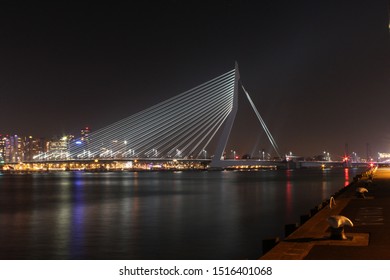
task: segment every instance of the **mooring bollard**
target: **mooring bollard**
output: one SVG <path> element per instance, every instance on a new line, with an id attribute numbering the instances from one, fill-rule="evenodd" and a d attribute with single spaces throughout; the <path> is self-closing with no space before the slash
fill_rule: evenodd
<path id="1" fill-rule="evenodd" d="M 368 191 L 366 188 L 362 187 L 358 187 L 356 190 L 356 196 L 359 198 L 366 198 L 365 195 L 366 191 L 367 193 Z"/>
<path id="2" fill-rule="evenodd" d="M 279 237 L 274 237 L 276 238 L 263 239 L 262 244 L 262 251 L 263 255 L 270 251 L 270 250 L 278 244 L 280 240 Z"/>
<path id="3" fill-rule="evenodd" d="M 349 226 L 353 227 L 353 222 L 352 224 L 351 220 L 344 216 L 338 215 L 333 215 L 335 216 L 330 216 L 327 220 L 331 228 L 331 232 L 330 239 L 335 240 L 346 240 L 347 238 L 344 232 L 344 228 L 345 226 Z"/>
<path id="4" fill-rule="evenodd" d="M 336 203 L 334 197 L 332 197 L 334 196 L 330 197 L 329 202 L 329 208 L 332 209 L 336 206 Z"/>

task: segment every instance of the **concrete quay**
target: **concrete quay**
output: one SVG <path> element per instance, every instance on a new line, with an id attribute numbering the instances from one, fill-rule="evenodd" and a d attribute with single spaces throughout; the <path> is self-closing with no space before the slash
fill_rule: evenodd
<path id="1" fill-rule="evenodd" d="M 302 225 L 260 258 L 262 260 L 299 260 L 303 259 L 308 260 L 390 260 L 390 168 L 382 167 L 384 168 L 378 168 L 364 174 L 364 176 L 355 181 L 334 196 L 336 204 L 331 207 L 327 204 Z M 347 217 L 353 222 L 353 227 L 344 226 L 345 234 L 348 239 L 342 240 L 335 240 L 330 238 L 331 234 L 330 228 L 327 218 L 334 215 L 341 215 Z M 363 196 L 357 194 L 357 189 L 362 187 L 368 190 Z"/>

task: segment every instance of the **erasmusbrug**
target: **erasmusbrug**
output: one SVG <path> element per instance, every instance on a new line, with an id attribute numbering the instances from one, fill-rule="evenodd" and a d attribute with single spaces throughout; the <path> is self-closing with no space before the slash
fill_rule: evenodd
<path id="1" fill-rule="evenodd" d="M 276 153 L 280 157 L 277 145 L 251 98 L 240 82 L 240 77 L 237 62 L 235 68 L 215 78 L 173 97 L 144 110 L 93 132 L 83 139 L 76 139 L 70 143 L 68 159 L 72 160 L 97 159 L 204 159 L 212 157 L 210 166 L 220 167 L 225 166 L 224 153 L 238 108 L 239 85 L 245 94 L 256 116 Z M 211 141 L 217 142 L 215 152 L 210 151 L 208 147 Z"/>

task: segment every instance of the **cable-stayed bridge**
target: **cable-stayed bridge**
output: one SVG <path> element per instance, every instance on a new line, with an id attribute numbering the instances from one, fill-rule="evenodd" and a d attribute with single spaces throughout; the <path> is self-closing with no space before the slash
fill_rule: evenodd
<path id="1" fill-rule="evenodd" d="M 249 102 L 261 126 L 273 148 L 276 155 L 281 159 L 278 147 L 265 123 L 248 93 L 240 82 L 240 76 L 237 62 L 235 68 L 215 78 L 153 106 L 91 133 L 86 137 L 73 140 L 64 154 L 46 153 L 38 155 L 33 159 L 37 162 L 48 161 L 79 161 L 102 160 L 106 161 L 113 160 L 149 160 L 153 161 L 162 160 L 189 160 L 208 161 L 211 168 L 221 168 L 240 165 L 277 165 L 276 161 L 256 160 L 252 159 L 232 160 L 225 159 L 225 149 L 239 108 L 238 103 L 239 92 L 243 93 Z M 215 143 L 216 148 L 211 151 L 209 147 L 211 142 Z"/>

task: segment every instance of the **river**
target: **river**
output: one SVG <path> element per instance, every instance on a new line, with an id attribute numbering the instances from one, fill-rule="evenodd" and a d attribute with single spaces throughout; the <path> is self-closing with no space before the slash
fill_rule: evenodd
<path id="1" fill-rule="evenodd" d="M 262 256 L 262 240 L 271 237 L 284 237 L 284 224 L 299 222 L 301 216 L 346 185 L 363 170 L 337 168 L 328 170 L 314 169 L 247 171 L 237 172 L 233 171 L 215 172 L 198 171 L 174 172 L 114 172 L 100 173 L 68 172 L 25 174 L 0 174 L 0 259 L 105 259 L 109 260 L 126 259 L 250 259 Z"/>

